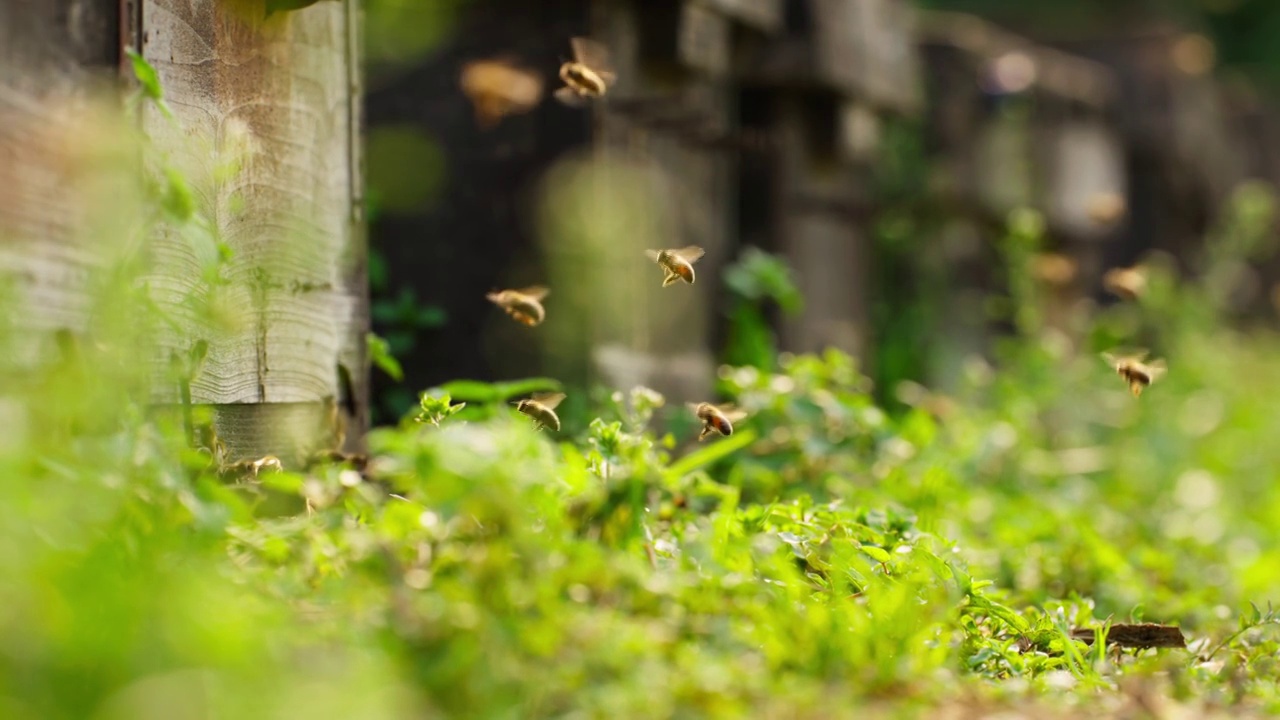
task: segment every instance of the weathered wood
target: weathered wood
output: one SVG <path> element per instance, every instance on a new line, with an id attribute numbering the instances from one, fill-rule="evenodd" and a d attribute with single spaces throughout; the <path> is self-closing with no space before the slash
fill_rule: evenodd
<path id="1" fill-rule="evenodd" d="M 1045 212 L 1052 233 L 1074 240 L 1110 238 L 1124 207 L 1102 212 L 1125 194 L 1127 182 L 1121 133 L 1113 117 L 1119 82 L 1109 69 L 1093 60 L 1037 44 L 969 15 L 936 12 L 922 14 L 919 25 L 937 95 L 930 129 L 937 134 L 947 179 L 943 184 L 949 194 L 999 222 L 1015 207 L 1033 207 Z"/>
<path id="2" fill-rule="evenodd" d="M 856 0 L 850 3 L 855 16 L 854 25 L 860 32 L 858 45 L 861 57 L 856 82 L 863 100 L 874 106 L 909 115 L 917 113 L 922 108 L 923 100 L 920 84 L 920 65 L 914 31 L 914 12 L 906 0 Z"/>
<path id="3" fill-rule="evenodd" d="M 730 59 L 731 25 L 726 17 L 693 0 L 685 0 L 681 5 L 677 45 L 680 60 L 690 67 L 714 75 L 723 75 L 728 72 Z"/>
<path id="4" fill-rule="evenodd" d="M 209 352 L 202 371 L 191 383 L 192 400 L 198 404 L 320 403 L 340 399 L 339 365 L 357 382 L 363 375 L 363 260 L 358 215 L 353 215 L 358 157 L 353 152 L 356 94 L 351 3 L 318 3 L 300 11 L 276 13 L 263 21 L 261 0 L 233 4 L 206 0 L 145 0 L 142 10 L 142 54 L 156 67 L 176 124 L 151 107 L 144 116 L 145 130 L 186 176 L 202 211 L 215 220 L 215 233 L 235 254 L 221 271 L 225 283 L 215 288 L 201 276 L 209 262 L 189 238 L 166 233 L 154 239 L 152 292 L 158 307 L 182 323 L 182 332 L 157 331 L 157 366 L 198 339 L 208 340 Z M 152 398 L 157 403 L 175 402 L 176 387 L 157 383 Z M 225 177 L 218 168 L 244 150 L 247 155 L 237 173 Z M 212 305 L 216 321 L 192 308 Z"/>
<path id="5" fill-rule="evenodd" d="M 783 347 L 794 352 L 819 352 L 830 346 L 865 359 L 869 346 L 869 245 L 862 211 L 858 167 L 836 161 L 833 153 L 837 119 L 834 106 L 794 96 L 778 97 L 775 112 L 779 149 L 775 203 L 779 209 L 774 242 L 793 268 L 806 301 L 800 316 L 783 321 Z"/>
<path id="6" fill-rule="evenodd" d="M 711 7 L 741 23 L 769 33 L 775 33 L 782 29 L 783 21 L 783 4 L 785 0 L 703 0 Z"/>
<path id="7" fill-rule="evenodd" d="M 350 320 L 341 336 L 339 352 L 338 379 L 338 401 L 345 432 L 345 452 L 363 452 L 365 431 L 371 424 L 370 367 L 367 338 L 371 323 L 371 308 L 368 275 L 368 234 L 365 213 L 365 166 L 363 150 L 364 125 L 363 24 L 363 3 L 353 0 L 343 4 L 346 11 L 348 90 L 348 166 L 350 195 L 349 238 L 340 262 L 340 270 L 346 291 L 352 300 Z"/>
<path id="8" fill-rule="evenodd" d="M 56 329 L 83 330 L 88 316 L 87 279 L 111 244 L 93 236 L 89 223 L 95 197 L 87 184 L 98 182 L 90 164 L 97 149 L 90 146 L 97 120 L 106 131 L 109 120 L 96 111 L 95 90 L 106 70 L 116 63 L 115 0 L 48 0 L 41 3 L 1 0 L 0 9 L 0 121 L 0 282 L 14 303 L 6 320 L 16 339 L 36 339 L 7 346 L 3 365 L 27 367 L 40 359 L 41 338 Z"/>

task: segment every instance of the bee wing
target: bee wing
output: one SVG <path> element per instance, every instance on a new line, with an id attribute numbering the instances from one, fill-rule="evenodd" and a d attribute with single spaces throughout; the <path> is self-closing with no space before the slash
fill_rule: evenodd
<path id="1" fill-rule="evenodd" d="M 686 407 L 692 412 L 696 414 L 701 406 L 701 403 L 690 402 L 686 402 Z"/>
<path id="2" fill-rule="evenodd" d="M 610 63 L 608 50 L 601 44 L 584 37 L 575 37 L 570 40 L 576 61 L 599 73 L 613 71 Z"/>
<path id="3" fill-rule="evenodd" d="M 748 413 L 732 404 L 717 405 L 717 409 L 731 422 L 737 422 L 747 417 Z"/>
<path id="4" fill-rule="evenodd" d="M 617 79 L 616 73 L 605 70 L 597 71 L 597 74 L 607 87 L 610 87 L 616 83 Z"/>
<path id="5" fill-rule="evenodd" d="M 689 263 L 695 262 L 705 254 L 705 250 L 698 246 L 688 246 L 672 251 L 677 255 Z"/>
<path id="6" fill-rule="evenodd" d="M 500 306 L 504 305 L 507 298 L 506 293 L 508 291 L 493 291 L 486 293 L 486 299 Z"/>
<path id="7" fill-rule="evenodd" d="M 566 397 L 565 393 L 559 392 L 553 393 L 544 393 L 534 394 L 532 397 L 533 400 L 549 410 L 554 410 Z"/>
<path id="8" fill-rule="evenodd" d="M 579 108 L 586 105 L 586 100 L 571 88 L 566 86 L 558 89 L 552 94 L 556 99 L 563 104 L 570 107 Z"/>
<path id="9" fill-rule="evenodd" d="M 1144 365 L 1150 380 L 1154 382 L 1158 378 L 1167 372 L 1167 363 L 1162 359 L 1156 359 Z"/>
<path id="10" fill-rule="evenodd" d="M 1100 353 L 1101 357 L 1110 365 L 1114 367 L 1121 362 L 1126 361 L 1142 361 L 1150 352 L 1144 349 L 1122 348 L 1116 348 L 1111 351 Z"/>
<path id="11" fill-rule="evenodd" d="M 646 249 L 644 252 L 647 257 L 653 261 L 657 262 L 660 255 L 660 251 L 650 249 Z"/>
<path id="12" fill-rule="evenodd" d="M 477 94 L 485 91 L 491 84 L 491 64 L 487 61 L 474 61 L 464 65 L 460 73 L 459 82 L 464 93 L 473 98 Z"/>
<path id="13" fill-rule="evenodd" d="M 531 286 L 517 291 L 517 292 L 535 301 L 540 301 L 546 297 L 549 293 L 549 289 L 544 286 Z"/>

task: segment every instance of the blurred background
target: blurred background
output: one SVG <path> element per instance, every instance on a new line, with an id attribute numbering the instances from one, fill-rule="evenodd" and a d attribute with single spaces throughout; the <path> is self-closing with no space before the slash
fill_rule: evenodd
<path id="1" fill-rule="evenodd" d="M 1095 691 L 1115 676 L 1099 651 L 1086 669 L 1066 632 L 1107 618 L 1178 623 L 1194 652 L 1144 657 L 1135 673 L 1227 707 L 1246 696 L 1280 713 L 1273 678 L 1280 642 L 1253 631 L 1279 624 L 1280 560 L 1280 337 L 1275 183 L 1280 180 L 1280 5 L 1270 0 L 346 0 L 0 0 L 0 498 L 0 718 L 560 717 L 693 715 L 831 717 L 861 698 L 895 699 L 960 678 L 989 678 L 996 693 Z M 618 79 L 603 99 L 574 108 L 551 98 L 576 35 L 601 42 Z M 1170 372 L 1138 399 L 1096 355 L 1123 346 L 1148 347 Z M 699 445 L 683 402 L 727 397 L 752 412 L 732 437 Z M 504 401 L 559 384 L 568 392 L 560 433 L 537 432 Z M 515 323 L 485 294 L 538 284 L 550 288 L 539 327 Z M 702 246 L 695 283 L 667 286 L 645 249 Z M 298 473 L 264 471 L 268 454 Z"/>
<path id="2" fill-rule="evenodd" d="M 1044 0 L 714 0 L 677 2 L 453 0 L 435 3 L 368 1 L 366 124 L 372 325 L 405 367 L 403 383 L 376 373 L 373 385 L 374 418 L 386 422 L 414 406 L 418 390 L 449 380 L 551 375 L 575 387 L 648 385 L 683 400 L 708 396 L 719 362 L 769 366 L 777 349 L 802 353 L 834 347 L 854 354 L 890 406 L 902 380 L 953 390 L 968 356 L 984 354 L 1017 323 L 1018 302 L 1006 279 L 1016 269 L 1044 295 L 1044 320 L 1076 351 L 1096 352 L 1116 338 L 1091 337 L 1081 318 L 1124 297 L 1106 290 L 1107 271 L 1145 261 L 1195 277 L 1205 272 L 1206 241 L 1234 206 L 1266 214 L 1280 163 L 1274 98 L 1280 78 L 1280 7 L 1266 0 Z M 504 57 L 542 77 L 549 97 L 533 108 L 484 126 L 458 80 L 466 63 Z M 1264 236 L 1220 276 L 1232 321 L 1274 325 L 1277 272 L 1268 216 Z M 620 80 L 604 101 L 579 110 L 549 98 L 571 37 L 586 33 L 608 47 Z M 484 298 L 490 290 L 536 284 L 550 286 L 546 323 L 535 330 L 517 325 Z M 705 247 L 696 284 L 661 288 L 661 271 L 642 254 L 645 247 Z M 1003 246 L 1012 215 L 1032 240 L 1025 266 L 1014 266 Z"/>

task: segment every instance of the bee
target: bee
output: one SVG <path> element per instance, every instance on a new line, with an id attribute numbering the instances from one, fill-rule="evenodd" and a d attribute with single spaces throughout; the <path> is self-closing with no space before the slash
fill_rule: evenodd
<path id="1" fill-rule="evenodd" d="M 700 246 L 690 246 L 679 249 L 646 250 L 646 255 L 664 269 L 663 288 L 680 280 L 693 284 L 695 280 L 695 275 L 693 264 L 706 253 Z"/>
<path id="2" fill-rule="evenodd" d="M 733 435 L 733 422 L 737 422 L 747 417 L 745 412 L 730 405 L 722 405 L 718 406 L 704 402 L 702 403 L 691 403 L 687 406 L 692 410 L 698 419 L 702 421 L 703 426 L 698 438 L 699 443 L 714 432 L 724 436 Z"/>
<path id="3" fill-rule="evenodd" d="M 616 81 L 616 75 L 611 68 L 607 50 L 600 44 L 583 37 L 573 37 L 571 41 L 574 59 L 561 64 L 559 76 L 566 85 L 554 92 L 554 96 L 564 104 L 574 107 L 580 107 L 590 99 L 603 97 L 607 91 Z"/>
<path id="4" fill-rule="evenodd" d="M 500 307 L 515 320 L 529 327 L 538 326 L 545 318 L 545 310 L 541 302 L 550 292 L 547 288 L 540 286 L 533 286 L 518 290 L 504 290 L 487 293 L 486 298 Z"/>
<path id="5" fill-rule="evenodd" d="M 1031 265 L 1031 272 L 1035 278 L 1052 287 L 1064 287 L 1070 284 L 1078 274 L 1078 263 L 1068 256 L 1056 253 L 1039 253 L 1033 259 Z"/>
<path id="6" fill-rule="evenodd" d="M 541 76 L 532 71 L 517 65 L 512 58 L 504 57 L 469 62 L 463 67 L 460 77 L 460 86 L 474 106 L 477 124 L 483 129 L 491 128 L 506 115 L 527 112 L 537 106 L 543 97 L 544 82 Z"/>
<path id="7" fill-rule="evenodd" d="M 1133 395 L 1137 398 L 1144 389 L 1166 372 L 1167 368 L 1163 360 L 1154 360 L 1150 362 L 1143 362 L 1149 352 L 1140 350 L 1124 355 L 1119 355 L 1107 352 L 1101 353 L 1102 357 L 1128 384 Z"/>
<path id="8" fill-rule="evenodd" d="M 513 403 L 517 411 L 534 419 L 537 428 L 548 427 L 555 431 L 559 431 L 561 426 L 560 421 L 554 410 L 566 396 L 562 393 L 543 393 L 534 395 L 530 398 L 520 400 Z"/>
<path id="9" fill-rule="evenodd" d="M 1106 227 L 1114 225 L 1123 217 L 1127 210 L 1127 204 L 1123 196 L 1110 192 L 1100 192 L 1091 196 L 1087 202 L 1086 211 L 1089 218 L 1095 225 Z"/>
<path id="10" fill-rule="evenodd" d="M 1129 268 L 1113 268 L 1104 274 L 1103 283 L 1106 290 L 1112 294 L 1126 300 L 1137 300 L 1145 291 L 1147 282 L 1145 273 L 1139 265 Z"/>

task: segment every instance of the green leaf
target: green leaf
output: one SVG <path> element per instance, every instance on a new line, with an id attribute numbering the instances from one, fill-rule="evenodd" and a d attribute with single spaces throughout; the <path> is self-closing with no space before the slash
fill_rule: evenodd
<path id="1" fill-rule="evenodd" d="M 666 474 L 668 478 L 679 478 L 728 456 L 749 445 L 757 439 L 757 433 L 752 429 L 748 428 L 693 452 L 685 456 L 668 468 Z"/>
<path id="2" fill-rule="evenodd" d="M 389 343 L 384 339 L 371 332 L 366 335 L 368 351 L 371 362 L 398 383 L 403 380 L 403 370 L 399 362 L 391 353 Z"/>
<path id="3" fill-rule="evenodd" d="M 890 553 L 882 548 L 870 545 L 861 545 L 859 549 L 873 559 L 880 563 L 888 563 L 891 558 Z"/>
<path id="4" fill-rule="evenodd" d="M 157 101 L 163 99 L 163 93 L 157 71 L 143 56 L 131 48 L 126 48 L 126 53 L 130 60 L 134 74 L 141 86 L 146 96 Z"/>
<path id="5" fill-rule="evenodd" d="M 265 5 L 266 17 L 278 12 L 286 12 L 304 9 L 322 0 L 266 0 Z"/>
<path id="6" fill-rule="evenodd" d="M 195 213 L 196 207 L 195 196 L 185 178 L 174 167 L 166 167 L 164 171 L 167 183 L 162 200 L 162 207 L 172 218 L 181 222 L 185 222 L 191 219 Z"/>
<path id="7" fill-rule="evenodd" d="M 497 383 L 488 383 L 471 380 L 458 380 L 443 384 L 440 389 L 456 400 L 478 403 L 488 403 L 501 402 L 519 396 L 540 392 L 550 392 L 559 391 L 562 387 L 559 381 L 549 378 L 532 378 L 523 380 Z"/>

